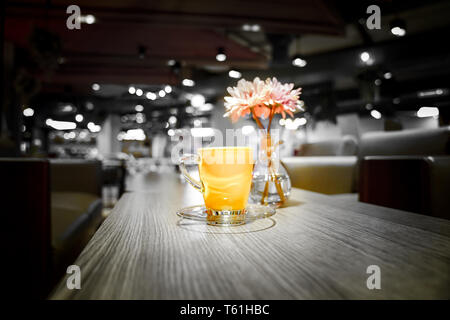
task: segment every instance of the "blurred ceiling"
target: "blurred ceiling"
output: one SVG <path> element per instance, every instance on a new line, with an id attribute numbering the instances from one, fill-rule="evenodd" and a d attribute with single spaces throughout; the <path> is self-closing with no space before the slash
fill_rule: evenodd
<path id="1" fill-rule="evenodd" d="M 266 0 L 233 0 L 227 1 L 193 0 L 138 1 L 128 0 L 93 1 L 53 0 L 20 0 L 6 2 L 5 40 L 20 48 L 27 48 L 33 28 L 40 27 L 57 34 L 62 45 L 59 67 L 49 76 L 43 77 L 42 94 L 54 94 L 121 98 L 130 111 L 140 99 L 156 107 L 183 104 L 183 91 L 195 91 L 211 97 L 223 94 L 227 85 L 237 80 L 228 78 L 227 71 L 232 68 L 241 71 L 245 78 L 257 76 L 264 77 L 274 75 L 285 81 L 291 81 L 304 86 L 322 85 L 328 83 L 340 90 L 357 89 L 356 75 L 362 70 L 358 57 L 361 50 L 372 49 L 377 59 L 376 64 L 395 72 L 395 78 L 409 84 L 414 77 L 446 77 L 450 72 L 441 66 L 449 66 L 448 51 L 441 41 L 449 31 L 450 1 L 395 1 L 391 0 L 371 1 L 284 0 L 275 2 Z M 166 83 L 178 88 L 171 96 L 160 100 L 148 101 L 143 97 L 130 96 L 127 92 L 131 84 L 150 90 L 157 90 Z M 82 24 L 81 30 L 70 30 L 66 28 L 67 8 L 71 3 L 80 6 L 82 15 L 91 14 L 97 19 L 94 24 Z M 382 30 L 367 30 L 360 20 L 367 17 L 366 9 L 369 4 L 378 4 L 382 9 Z M 400 17 L 406 21 L 408 32 L 403 39 L 395 38 L 389 31 L 390 20 Z M 290 57 L 297 53 L 307 56 L 308 66 L 301 69 L 294 67 L 286 60 L 274 61 L 275 56 Z M 196 79 L 196 88 L 183 88 L 179 82 L 184 78 Z M 227 58 L 224 62 L 215 61 L 218 48 L 224 48 Z M 123 112 L 121 103 L 108 103 L 111 112 Z M 180 62 L 180 69 L 176 70 L 168 65 L 169 59 Z M 91 83 L 100 83 L 103 90 L 92 92 Z M 245 25 L 258 27 L 254 31 L 242 30 Z"/>

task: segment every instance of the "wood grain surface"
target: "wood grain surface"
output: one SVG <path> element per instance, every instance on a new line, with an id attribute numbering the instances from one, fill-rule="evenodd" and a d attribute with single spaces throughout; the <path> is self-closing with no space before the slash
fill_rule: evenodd
<path id="1" fill-rule="evenodd" d="M 450 222 L 406 212 L 371 205 L 297 189 L 293 189 L 289 202 L 271 218 L 241 226 L 228 228 L 208 226 L 201 223 L 181 219 L 174 214 L 180 207 L 202 203 L 201 195 L 188 185 L 181 182 L 177 175 L 143 177 L 133 191 L 125 193 L 75 263 L 81 267 L 81 290 L 67 290 L 65 277 L 52 294 L 51 299 L 450 299 Z M 369 290 L 365 284 L 369 276 L 366 272 L 368 265 L 378 265 L 381 270 L 381 290 Z"/>

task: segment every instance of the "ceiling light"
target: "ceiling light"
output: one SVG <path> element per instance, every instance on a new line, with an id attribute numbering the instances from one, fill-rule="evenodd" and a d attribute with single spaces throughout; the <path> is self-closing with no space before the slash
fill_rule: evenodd
<path id="1" fill-rule="evenodd" d="M 182 81 L 182 85 L 185 86 L 192 87 L 196 84 L 195 83 L 193 80 L 189 79 L 185 79 Z"/>
<path id="2" fill-rule="evenodd" d="M 198 110 L 204 112 L 210 111 L 215 107 L 210 103 L 206 103 L 202 105 L 203 106 L 198 107 Z"/>
<path id="3" fill-rule="evenodd" d="M 370 114 L 373 118 L 378 119 L 379 119 L 383 116 L 382 115 L 378 110 L 372 109 L 374 110 L 371 110 Z"/>
<path id="4" fill-rule="evenodd" d="M 261 29 L 260 25 L 256 24 L 255 24 L 251 26 L 251 31 L 254 32 L 259 32 Z"/>
<path id="5" fill-rule="evenodd" d="M 392 21 L 390 25 L 392 34 L 399 37 L 404 37 L 402 36 L 406 35 L 406 26 L 405 22 L 401 19 L 396 19 Z"/>
<path id="6" fill-rule="evenodd" d="M 199 119 L 195 119 L 193 122 L 194 127 L 201 127 L 202 125 L 202 121 Z"/>
<path id="7" fill-rule="evenodd" d="M 135 93 L 136 93 L 137 96 L 142 96 L 143 92 L 143 90 L 139 89 L 137 89 Z"/>
<path id="8" fill-rule="evenodd" d="M 85 19 L 84 19 L 87 24 L 91 24 L 95 23 L 96 19 L 95 16 L 94 16 L 90 14 L 89 14 L 85 16 Z"/>
<path id="9" fill-rule="evenodd" d="M 30 117 L 34 115 L 34 110 L 31 108 L 27 108 L 23 110 L 23 115 L 26 117 Z"/>
<path id="10" fill-rule="evenodd" d="M 205 104 L 205 97 L 203 95 L 199 94 L 194 94 L 191 99 L 191 103 L 193 107 L 200 107 Z"/>
<path id="11" fill-rule="evenodd" d="M 173 124 L 172 125 L 176 124 L 177 120 L 178 119 L 174 116 L 170 116 L 168 120 L 169 124 Z"/>
<path id="12" fill-rule="evenodd" d="M 128 89 L 128 92 L 131 94 L 135 94 L 136 90 L 136 88 L 132 86 L 131 85 Z"/>
<path id="13" fill-rule="evenodd" d="M 360 54 L 360 58 L 362 62 L 366 62 L 369 61 L 370 57 L 370 54 L 367 52 L 363 52 Z"/>
<path id="14" fill-rule="evenodd" d="M 243 25 L 242 26 L 242 30 L 245 31 L 251 31 L 252 27 L 250 24 L 245 24 Z"/>
<path id="15" fill-rule="evenodd" d="M 259 32 L 261 30 L 261 26 L 258 24 L 243 24 L 245 25 L 241 25 L 243 26 L 241 27 L 243 31 L 245 31 L 250 32 L 248 31 L 255 32 Z"/>
<path id="16" fill-rule="evenodd" d="M 89 110 L 93 110 L 94 108 L 94 106 L 92 102 L 88 101 L 87 103 L 86 101 L 86 109 Z"/>
<path id="17" fill-rule="evenodd" d="M 139 104 L 135 106 L 135 111 L 138 112 L 142 112 L 144 109 L 145 108 L 141 105 Z"/>
<path id="18" fill-rule="evenodd" d="M 166 85 L 164 88 L 164 91 L 167 93 L 171 93 L 172 91 L 172 87 L 170 85 Z"/>
<path id="19" fill-rule="evenodd" d="M 218 50 L 218 52 L 216 56 L 216 60 L 220 62 L 221 62 L 225 61 L 227 57 L 225 53 L 225 51 L 223 47 L 219 47 Z"/>
<path id="20" fill-rule="evenodd" d="M 233 78 L 238 79 L 242 77 L 242 74 L 238 71 L 234 70 L 230 70 L 228 74 L 229 76 L 229 77 Z"/>
<path id="21" fill-rule="evenodd" d="M 164 97 L 166 94 L 167 93 L 163 90 L 160 90 L 158 94 L 159 94 L 160 97 Z"/>
<path id="22" fill-rule="evenodd" d="M 91 24 L 95 23 L 96 19 L 95 16 L 94 16 L 90 14 L 86 15 L 82 15 L 78 17 L 80 18 L 78 18 L 81 23 Z"/>
<path id="23" fill-rule="evenodd" d="M 439 109 L 435 107 L 422 107 L 417 111 L 417 115 L 419 118 L 430 117 L 435 117 L 439 116 Z"/>
<path id="24" fill-rule="evenodd" d="M 156 94 L 155 94 L 152 92 L 147 92 L 146 94 L 146 98 L 150 100 L 155 100 L 157 98 Z"/>
<path id="25" fill-rule="evenodd" d="M 392 73 L 391 72 L 387 72 L 383 74 L 384 78 L 388 80 L 392 78 Z"/>
<path id="26" fill-rule="evenodd" d="M 84 118 L 83 115 L 79 114 L 78 113 L 75 117 L 75 120 L 78 122 L 82 122 Z"/>
<path id="27" fill-rule="evenodd" d="M 137 113 L 136 116 L 136 122 L 140 124 L 141 123 L 145 122 L 145 118 L 143 114 L 141 113 Z"/>
<path id="28" fill-rule="evenodd" d="M 100 90 L 100 85 L 98 83 L 94 83 L 92 84 L 92 88 L 95 92 L 96 91 Z"/>
<path id="29" fill-rule="evenodd" d="M 72 130 L 76 128 L 76 123 L 72 122 L 64 121 L 56 121 L 51 119 L 47 119 L 46 121 L 46 125 L 53 128 L 57 130 Z"/>
<path id="30" fill-rule="evenodd" d="M 167 65 L 170 66 L 174 66 L 176 63 L 176 61 L 172 59 L 171 59 L 167 61 Z"/>
<path id="31" fill-rule="evenodd" d="M 292 60 L 292 65 L 298 67 L 305 67 L 307 64 L 306 60 L 303 59 L 297 56 Z"/>
<path id="32" fill-rule="evenodd" d="M 298 126 L 302 126 L 306 124 L 307 122 L 306 118 L 297 118 L 294 120 L 294 124 L 296 124 Z"/>
<path id="33" fill-rule="evenodd" d="M 188 106 L 187 108 L 186 106 L 185 112 L 190 114 L 191 113 L 195 112 L 194 111 L 194 108 L 192 106 Z"/>
<path id="34" fill-rule="evenodd" d="M 167 132 L 168 135 L 170 136 L 174 136 L 175 135 L 175 131 L 173 129 L 169 129 Z"/>
<path id="35" fill-rule="evenodd" d="M 144 132 L 143 129 L 137 128 L 139 129 L 133 129 L 127 130 L 127 132 L 123 134 L 121 134 L 121 139 L 124 140 L 129 140 L 144 141 L 146 137 Z"/>
<path id="36" fill-rule="evenodd" d="M 427 97 L 432 96 L 441 95 L 445 92 L 444 91 L 443 89 L 434 89 L 436 90 L 431 90 L 423 91 L 419 92 L 418 95 L 420 97 Z"/>
<path id="37" fill-rule="evenodd" d="M 100 125 L 96 125 L 92 122 L 89 122 L 87 125 L 87 127 L 91 132 L 96 133 L 94 132 L 99 132 L 101 130 L 101 126 Z"/>

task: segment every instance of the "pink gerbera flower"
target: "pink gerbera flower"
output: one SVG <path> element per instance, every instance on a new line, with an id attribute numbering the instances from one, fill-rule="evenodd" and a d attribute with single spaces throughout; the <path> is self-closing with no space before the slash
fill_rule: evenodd
<path id="1" fill-rule="evenodd" d="M 276 78 L 268 79 L 264 82 L 257 77 L 252 82 L 241 79 L 238 83 L 237 87 L 230 87 L 226 89 L 230 95 L 225 97 L 225 107 L 227 112 L 224 115 L 224 117 L 230 117 L 234 123 L 241 117 L 252 112 L 254 116 L 262 118 L 268 118 L 271 114 L 280 113 L 284 119 L 287 112 L 292 118 L 294 112 L 302 109 L 303 102 L 298 99 L 301 92 L 301 88 L 293 90 L 293 84 L 281 84 Z"/>

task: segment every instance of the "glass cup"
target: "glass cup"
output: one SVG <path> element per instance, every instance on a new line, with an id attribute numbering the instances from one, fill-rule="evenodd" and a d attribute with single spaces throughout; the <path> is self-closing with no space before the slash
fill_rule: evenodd
<path id="1" fill-rule="evenodd" d="M 210 148 L 200 148 L 197 154 L 187 154 L 182 156 L 180 160 L 180 168 L 182 173 L 185 178 L 193 187 L 201 192 L 203 196 L 205 204 L 207 216 L 207 223 L 213 225 L 233 225 L 245 223 L 247 201 L 250 193 L 254 163 L 252 147 L 212 147 Z M 185 165 L 188 162 L 194 161 L 198 166 L 200 182 L 193 178 L 188 172 Z"/>

